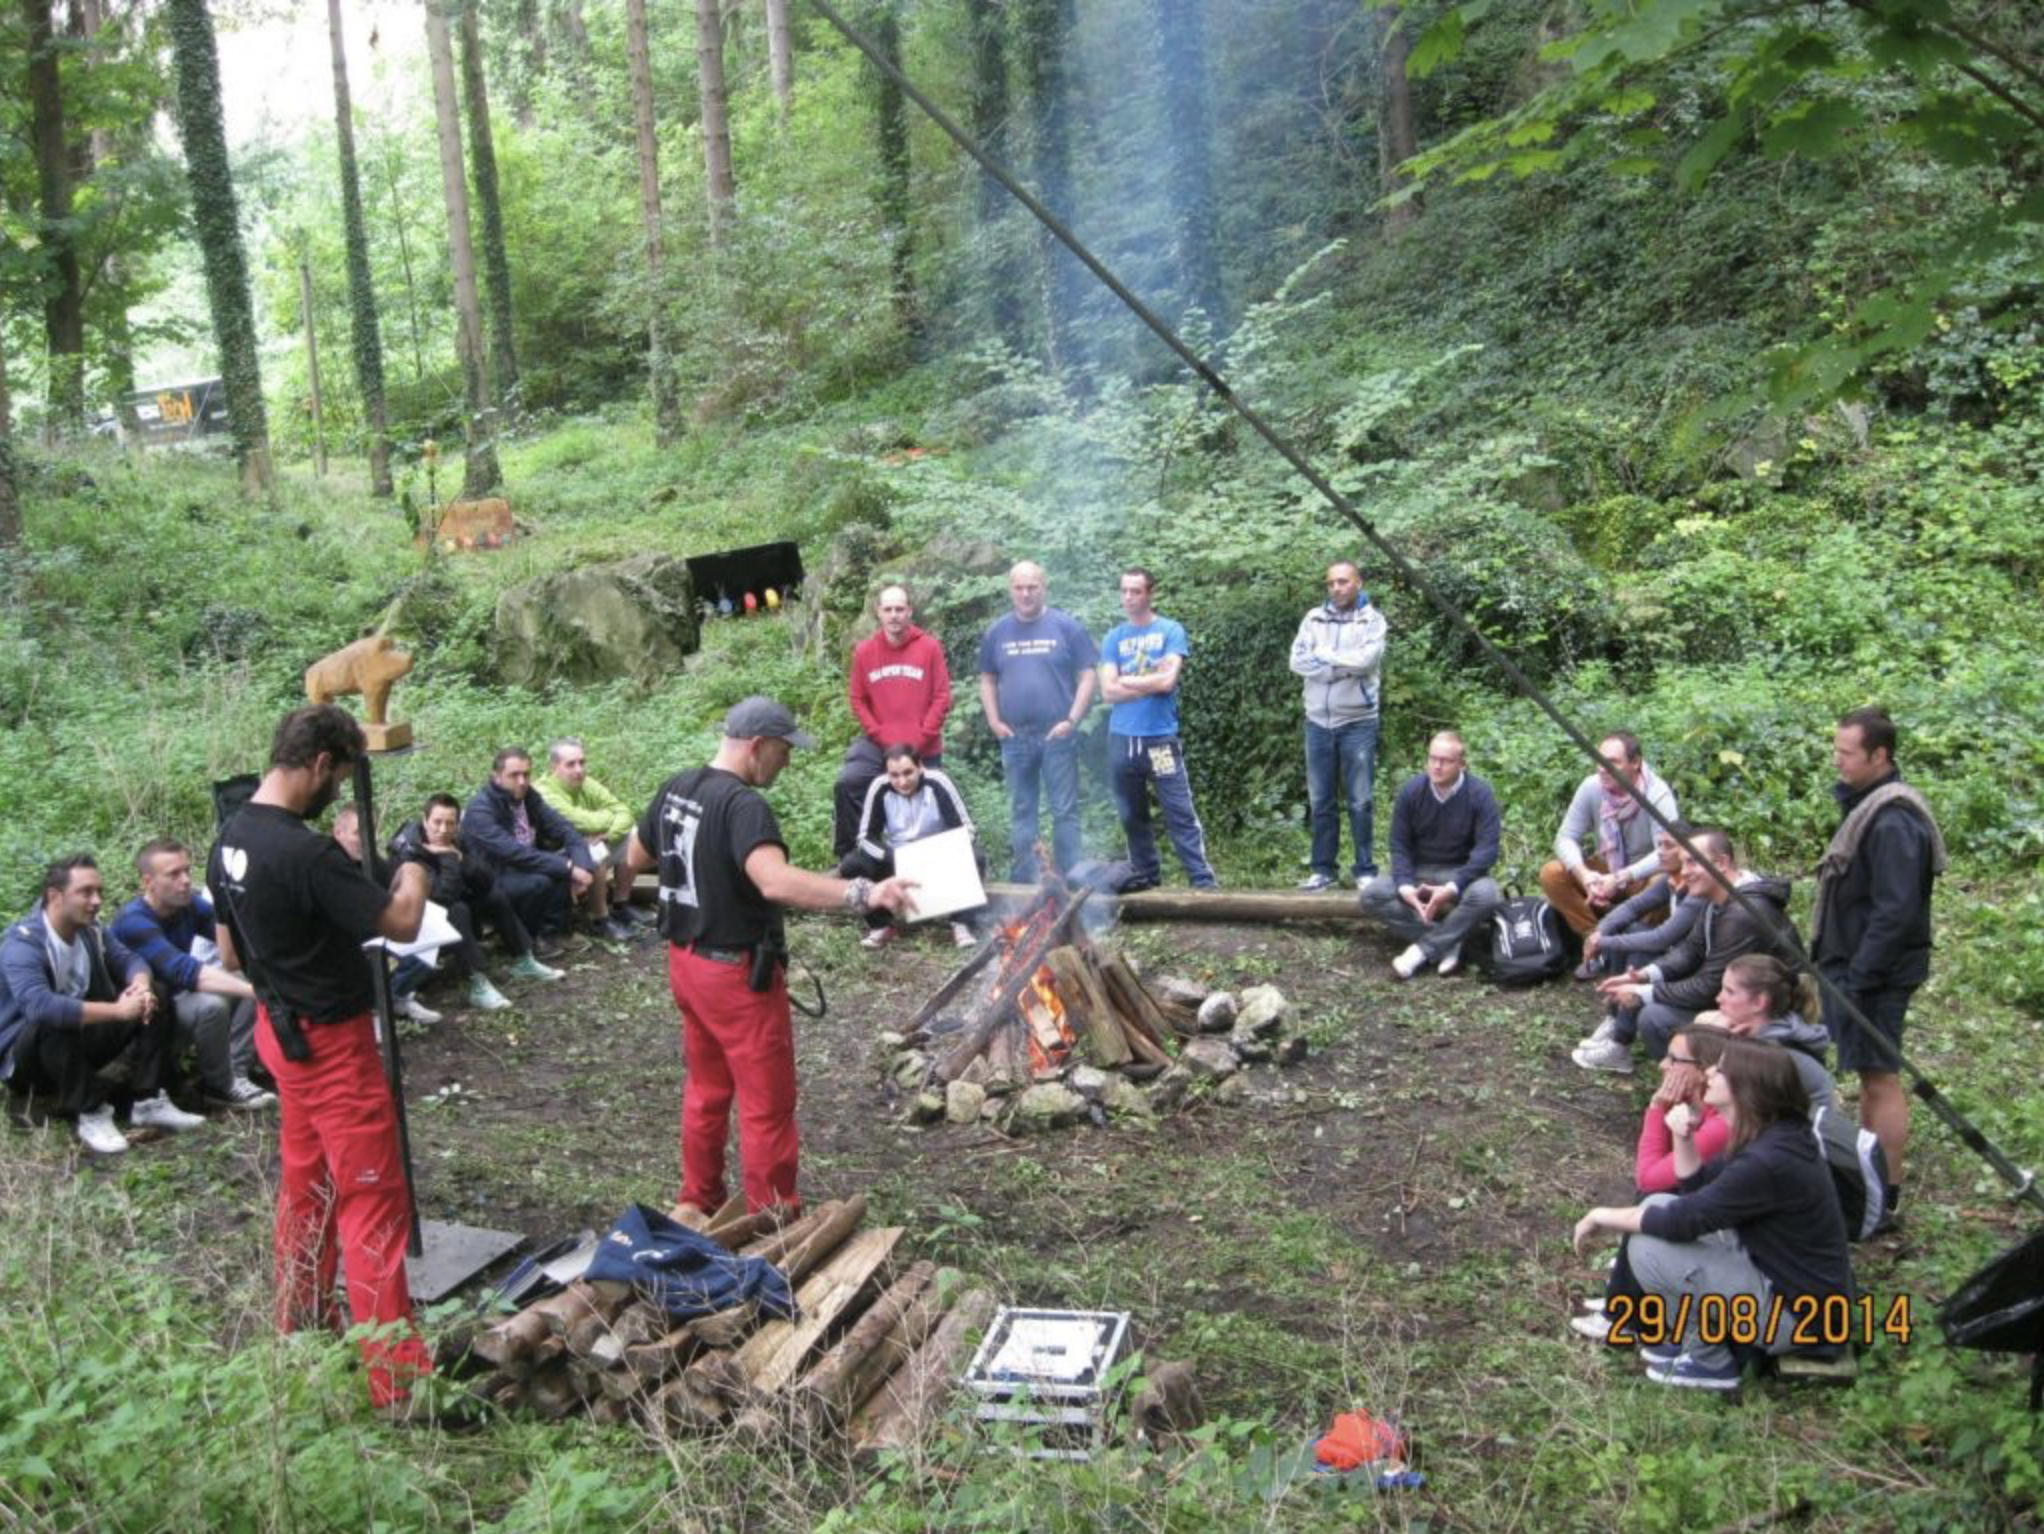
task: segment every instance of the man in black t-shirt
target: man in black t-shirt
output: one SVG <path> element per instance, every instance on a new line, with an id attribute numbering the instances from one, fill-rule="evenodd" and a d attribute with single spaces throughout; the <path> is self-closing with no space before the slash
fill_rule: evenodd
<path id="1" fill-rule="evenodd" d="M 679 773 L 663 786 L 639 820 L 626 857 L 629 872 L 658 867 L 661 934 L 670 942 L 668 977 L 683 1021 L 682 1185 L 676 1217 L 694 1223 L 724 1202 L 726 1145 L 731 1104 L 736 1097 L 747 1209 L 798 1208 L 796 1090 L 792 1025 L 783 962 L 785 939 L 781 906 L 813 910 L 901 910 L 911 886 L 901 880 L 841 879 L 793 867 L 772 809 L 761 794 L 787 765 L 793 748 L 815 745 L 782 704 L 753 696 L 730 709 L 718 751 L 708 766 Z"/>
<path id="2" fill-rule="evenodd" d="M 306 824 L 330 806 L 367 742 L 352 715 L 334 704 L 298 708 L 282 719 L 273 738 L 268 771 L 252 798 L 223 827 L 209 864 L 208 883 L 219 900 L 219 945 L 249 976 L 258 996 L 257 1053 L 276 1082 L 281 1103 L 279 1188 L 275 1232 L 277 1319 L 283 1331 L 313 1325 L 340 1329 L 333 1300 L 336 1260 L 345 1259 L 351 1320 L 383 1331 L 362 1343 L 372 1402 L 380 1408 L 405 1405 L 413 1378 L 431 1372 L 430 1356 L 415 1329 L 404 1263 L 411 1211 L 393 1103 L 374 1030 L 372 981 L 361 944 L 377 936 L 409 942 L 418 932 L 428 893 L 429 874 L 415 862 L 399 866 L 390 892 L 370 880 L 337 842 Z"/>

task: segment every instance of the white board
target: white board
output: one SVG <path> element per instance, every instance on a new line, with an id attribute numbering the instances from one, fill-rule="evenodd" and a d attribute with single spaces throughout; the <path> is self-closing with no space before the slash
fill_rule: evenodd
<path id="1" fill-rule="evenodd" d="M 893 853 L 896 874 L 915 883 L 906 917 L 912 922 L 933 919 L 979 908 L 987 899 L 977 868 L 971 832 L 962 826 L 895 847 Z"/>

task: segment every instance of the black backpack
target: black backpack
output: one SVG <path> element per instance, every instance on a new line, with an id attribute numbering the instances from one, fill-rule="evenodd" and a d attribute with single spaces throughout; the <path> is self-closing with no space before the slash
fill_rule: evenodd
<path id="1" fill-rule="evenodd" d="M 1855 1124 L 1834 1105 L 1827 1105 L 1812 1114 L 1812 1129 L 1826 1161 L 1843 1214 L 1849 1241 L 1858 1242 L 1873 1234 L 1880 1224 L 1889 1200 L 1883 1152 L 1874 1134 Z"/>
<path id="2" fill-rule="evenodd" d="M 1563 939 L 1561 922 L 1550 902 L 1540 896 L 1525 896 L 1514 887 L 1507 887 L 1505 899 L 1492 916 L 1493 934 L 1489 967 L 1494 978 L 1504 984 L 1533 984 L 1564 974 L 1569 965 L 1569 951 Z"/>

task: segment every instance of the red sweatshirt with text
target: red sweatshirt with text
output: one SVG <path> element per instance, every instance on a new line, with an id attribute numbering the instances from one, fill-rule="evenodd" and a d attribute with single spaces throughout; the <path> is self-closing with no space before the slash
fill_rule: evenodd
<path id="1" fill-rule="evenodd" d="M 912 624 L 902 645 L 891 645 L 883 632 L 877 632 L 854 649 L 849 681 L 849 702 L 866 735 L 879 747 L 909 741 L 926 757 L 942 754 L 942 728 L 951 704 L 951 685 L 942 645 L 932 635 Z"/>

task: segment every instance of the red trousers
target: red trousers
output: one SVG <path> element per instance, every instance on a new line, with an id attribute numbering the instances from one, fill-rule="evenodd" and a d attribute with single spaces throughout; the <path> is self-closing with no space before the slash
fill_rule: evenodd
<path id="1" fill-rule="evenodd" d="M 279 1330 L 339 1326 L 333 1295 L 337 1263 L 344 1255 L 350 1314 L 355 1324 L 379 1329 L 361 1344 L 373 1405 L 382 1406 L 408 1396 L 412 1379 L 431 1371 L 430 1356 L 415 1327 L 405 1265 L 411 1206 L 400 1155 L 396 1116 L 369 1013 L 339 1023 L 303 1027 L 313 1058 L 303 1062 L 288 1061 L 276 1041 L 266 1010 L 259 1007 L 256 1050 L 276 1083 L 280 1101 L 281 1179 L 274 1225 L 276 1311 Z"/>
<path id="2" fill-rule="evenodd" d="M 747 966 L 710 960 L 683 948 L 669 946 L 669 982 L 681 1015 L 685 1079 L 681 1113 L 682 1201 L 707 1211 L 716 1209 L 725 1199 L 725 1166 L 730 1110 L 735 1095 L 744 1193 L 748 1210 L 797 1206 L 798 1137 L 795 1113 L 797 1096 L 792 1023 L 784 972 L 766 993 L 749 989 Z"/>

